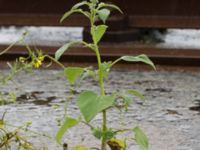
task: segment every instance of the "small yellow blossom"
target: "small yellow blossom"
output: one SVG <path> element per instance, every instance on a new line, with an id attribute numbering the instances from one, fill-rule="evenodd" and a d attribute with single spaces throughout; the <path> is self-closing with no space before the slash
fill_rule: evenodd
<path id="1" fill-rule="evenodd" d="M 42 61 L 38 59 L 36 59 L 34 63 L 33 62 L 33 66 L 36 68 L 38 68 L 42 65 Z"/>
<path id="2" fill-rule="evenodd" d="M 33 62 L 33 67 L 38 68 L 42 65 L 42 63 L 44 60 L 44 56 L 38 56 L 40 57 L 36 58 L 35 59 Z"/>

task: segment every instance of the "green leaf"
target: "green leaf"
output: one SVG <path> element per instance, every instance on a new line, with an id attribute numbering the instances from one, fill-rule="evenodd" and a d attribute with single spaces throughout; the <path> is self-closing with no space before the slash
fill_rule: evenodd
<path id="1" fill-rule="evenodd" d="M 96 43 L 97 44 L 101 39 L 106 31 L 106 30 L 108 26 L 104 25 L 101 25 L 97 26 L 92 26 L 91 28 L 91 32 L 94 43 Z"/>
<path id="2" fill-rule="evenodd" d="M 64 22 L 62 21 L 64 20 L 72 14 L 76 12 L 82 11 L 80 10 L 82 9 L 78 9 L 74 10 L 76 9 L 71 9 L 71 10 L 66 12 L 66 14 L 65 12 L 60 20 L 60 22 Z"/>
<path id="3" fill-rule="evenodd" d="M 117 133 L 111 130 L 112 129 L 107 129 L 107 131 L 103 132 L 101 128 L 96 128 L 92 129 L 92 132 L 95 137 L 100 140 L 100 139 L 104 138 L 105 140 L 109 140 L 113 138 L 116 134 Z"/>
<path id="4" fill-rule="evenodd" d="M 84 92 L 83 92 L 79 95 L 78 100 L 77 102 L 80 110 L 82 114 L 83 115 L 86 122 L 90 122 L 97 114 L 105 109 L 106 109 L 113 105 L 115 98 L 114 96 L 99 96 L 95 93 L 91 91 L 86 91 Z"/>
<path id="5" fill-rule="evenodd" d="M 56 135 L 56 140 L 60 145 L 61 143 L 61 141 L 63 136 L 67 131 L 69 129 L 75 126 L 79 123 L 79 120 L 73 119 L 75 118 L 66 117 L 64 123 L 63 124 L 58 131 Z"/>
<path id="6" fill-rule="evenodd" d="M 71 43 L 67 43 L 65 44 L 56 51 L 55 56 L 56 61 L 57 60 L 61 59 L 60 58 L 67 49 L 68 51 L 68 49 L 72 44 L 73 43 L 69 44 Z"/>
<path id="7" fill-rule="evenodd" d="M 130 97 L 126 95 L 121 95 L 121 96 L 123 100 L 124 106 L 125 104 L 125 109 L 128 110 L 128 107 L 132 101 Z"/>
<path id="8" fill-rule="evenodd" d="M 71 85 L 73 85 L 77 79 L 79 77 L 83 74 L 84 70 L 84 68 L 76 67 L 68 67 L 64 69 L 64 74 L 67 79 Z"/>
<path id="9" fill-rule="evenodd" d="M 99 9 L 98 14 L 100 19 L 105 23 L 110 14 L 110 10 L 105 8 L 100 10 Z"/>
<path id="10" fill-rule="evenodd" d="M 62 21 L 64 20 L 72 14 L 75 13 L 80 13 L 86 16 L 87 17 L 89 17 L 89 13 L 86 11 L 81 10 L 83 9 L 70 9 L 72 10 L 68 11 L 65 13 L 64 14 L 60 20 L 60 22 L 64 22 Z"/>
<path id="11" fill-rule="evenodd" d="M 84 73 L 82 74 L 81 79 L 82 80 L 88 77 L 93 77 L 95 80 L 96 74 L 97 73 L 93 70 L 89 69 L 85 68 L 87 69 L 84 69 Z"/>
<path id="12" fill-rule="evenodd" d="M 77 9 L 82 6 L 84 5 L 88 5 L 88 2 L 87 1 L 83 1 L 81 2 L 80 2 L 76 4 L 71 8 L 73 9 Z"/>
<path id="13" fill-rule="evenodd" d="M 156 68 L 153 63 L 146 55 L 142 54 L 143 55 L 133 56 L 123 56 L 119 59 L 126 61 L 131 62 L 142 62 L 151 66 L 156 70 Z"/>
<path id="14" fill-rule="evenodd" d="M 121 13 L 123 14 L 122 10 L 117 6 L 113 4 L 107 4 L 103 2 L 99 3 L 98 9 L 99 8 L 103 8 L 103 7 L 116 9 L 117 10 Z"/>
<path id="15" fill-rule="evenodd" d="M 142 150 L 148 150 L 149 144 L 148 143 L 148 139 L 144 132 L 138 127 L 135 127 L 133 130 L 133 131 L 135 134 L 135 140 L 138 145 L 139 145 Z"/>
<path id="16" fill-rule="evenodd" d="M 100 140 L 102 137 L 103 133 L 101 128 L 93 128 L 92 130 L 92 134 L 98 139 Z"/>
<path id="17" fill-rule="evenodd" d="M 109 62 L 105 62 L 101 63 L 100 67 L 102 71 L 103 77 L 104 78 L 106 78 L 108 73 L 110 70 L 111 64 L 113 63 Z"/>
<path id="18" fill-rule="evenodd" d="M 127 93 L 140 98 L 142 100 L 146 99 L 145 98 L 144 95 L 142 95 L 139 91 L 131 89 L 132 90 L 127 90 Z"/>
<path id="19" fill-rule="evenodd" d="M 107 130 L 106 132 L 103 132 L 103 136 L 105 140 L 109 140 L 113 138 L 113 137 L 117 134 L 111 130 Z"/>
<path id="20" fill-rule="evenodd" d="M 81 44 L 87 47 L 92 49 L 92 48 L 91 44 L 89 44 L 83 41 L 73 41 L 69 43 L 67 43 L 65 44 L 56 51 L 55 55 L 55 59 L 57 60 L 61 59 L 60 58 L 66 50 L 70 49 L 68 48 L 76 44 Z"/>

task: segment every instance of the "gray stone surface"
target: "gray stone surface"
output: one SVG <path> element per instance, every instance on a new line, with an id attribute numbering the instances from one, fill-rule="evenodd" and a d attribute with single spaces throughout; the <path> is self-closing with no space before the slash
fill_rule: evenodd
<path id="1" fill-rule="evenodd" d="M 200 150 L 200 115 L 198 111 L 191 111 L 198 106 L 197 105 L 200 98 L 200 73 L 174 72 L 147 72 L 120 70 L 113 70 L 110 74 L 106 83 L 106 89 L 108 93 L 121 89 L 139 89 L 145 96 L 147 100 L 143 103 L 137 98 L 133 97 L 133 103 L 126 114 L 121 114 L 116 110 L 110 110 L 108 120 L 110 127 L 116 128 L 126 126 L 131 128 L 139 124 L 148 136 L 150 141 L 150 150 Z M 8 122 L 12 124 L 19 125 L 28 121 L 32 121 L 31 129 L 40 133 L 44 133 L 54 137 L 57 130 L 57 120 L 63 118 L 66 103 L 67 101 L 67 114 L 75 117 L 79 116 L 79 111 L 77 110 L 75 96 L 70 94 L 69 86 L 65 79 L 60 76 L 61 71 L 55 70 L 40 70 L 29 74 L 25 73 L 22 73 L 15 78 L 15 80 L 21 88 L 17 90 L 17 94 L 18 98 L 16 103 L 2 106 L 0 106 L 0 115 L 7 111 L 5 119 Z M 92 137 L 88 128 L 82 124 L 70 130 L 64 137 L 64 141 L 71 145 L 83 143 L 86 143 L 91 146 L 99 145 L 99 142 Z M 80 84 L 76 89 L 76 93 L 79 93 L 85 89 L 98 91 L 97 83 L 93 80 L 87 79 Z M 47 145 L 50 147 L 53 145 L 59 150 L 59 146 L 55 144 L 54 139 L 50 140 L 44 137 L 32 138 L 32 142 L 38 145 Z M 5 86 L 0 86 L 1 91 L 6 92 L 14 90 L 16 86 L 11 83 Z M 138 147 L 129 140 L 128 141 L 128 150 L 138 150 Z M 98 125 L 101 121 L 101 115 L 98 115 L 92 123 Z M 130 138 L 134 135 L 129 132 L 120 136 L 123 137 Z M 2 73 L 8 73 L 5 69 Z"/>
<path id="2" fill-rule="evenodd" d="M 37 27 L 33 26 L 27 27 L 28 26 L 22 27 L 8 26 L 10 27 L 0 27 L 0 44 L 10 44 L 20 39 L 23 33 L 27 31 L 27 35 L 21 43 L 18 44 L 21 44 L 37 46 L 43 45 L 44 46 L 60 46 L 68 42 L 79 39 L 82 39 L 82 30 L 84 30 L 80 27 Z"/>
<path id="3" fill-rule="evenodd" d="M 27 32 L 28 34 L 25 38 L 23 42 L 19 44 L 23 44 L 37 46 L 43 45 L 44 46 L 60 46 L 66 43 L 75 40 L 79 39 L 78 40 L 82 39 L 82 34 L 83 28 L 81 27 L 45 27 L 47 26 L 41 27 L 29 26 L 21 27 L 10 26 L 6 27 L 0 27 L 0 44 L 10 44 L 20 39 L 22 33 Z M 190 48 L 197 49 L 197 51 L 200 47 L 200 30 L 198 29 L 167 29 L 167 31 L 164 35 L 156 31 L 152 34 L 156 37 L 152 37 L 159 41 L 163 41 L 164 42 L 159 42 L 155 45 L 159 47 L 173 48 L 177 48 L 186 49 Z"/>

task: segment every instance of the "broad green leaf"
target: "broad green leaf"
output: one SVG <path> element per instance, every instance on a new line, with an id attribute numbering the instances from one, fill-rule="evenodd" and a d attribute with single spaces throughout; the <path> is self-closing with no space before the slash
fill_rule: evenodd
<path id="1" fill-rule="evenodd" d="M 76 146 L 71 149 L 73 150 L 90 150 L 90 149 L 84 146 Z"/>
<path id="2" fill-rule="evenodd" d="M 64 123 L 63 124 L 58 131 L 56 135 L 56 140 L 60 145 L 61 143 L 61 141 L 63 136 L 67 131 L 69 129 L 75 126 L 79 123 L 79 120 L 73 119 L 75 118 L 66 117 Z"/>
<path id="3" fill-rule="evenodd" d="M 69 43 L 67 43 L 65 44 L 56 51 L 55 55 L 55 59 L 57 60 L 61 59 L 60 58 L 66 50 L 67 50 L 72 46 L 76 44 L 82 44 L 88 46 L 90 45 L 82 41 L 73 41 Z"/>
<path id="4" fill-rule="evenodd" d="M 72 14 L 76 12 L 78 12 L 82 10 L 80 9 L 72 9 L 70 10 L 65 13 L 64 14 L 60 20 L 60 22 L 64 22 L 62 21 L 64 20 Z"/>
<path id="5" fill-rule="evenodd" d="M 79 77 L 83 74 L 84 70 L 84 68 L 76 67 L 68 67 L 64 69 L 64 74 L 67 79 L 71 85 L 73 85 L 77 79 Z"/>
<path id="6" fill-rule="evenodd" d="M 56 51 L 55 55 L 55 59 L 57 60 L 61 59 L 60 58 L 66 50 L 68 50 L 69 47 L 75 43 L 67 43 L 65 44 Z"/>
<path id="7" fill-rule="evenodd" d="M 153 63 L 146 55 L 142 54 L 143 55 L 133 56 L 123 56 L 119 59 L 126 61 L 133 62 L 142 62 L 151 66 L 156 70 L 156 69 Z"/>
<path id="8" fill-rule="evenodd" d="M 140 98 L 142 100 L 146 99 L 145 98 L 144 95 L 142 95 L 139 91 L 131 89 L 132 90 L 127 90 L 127 93 Z"/>
<path id="9" fill-rule="evenodd" d="M 98 14 L 100 19 L 105 23 L 110 14 L 110 10 L 105 8 L 100 10 L 99 9 Z"/>
<path id="10" fill-rule="evenodd" d="M 139 145 L 142 150 L 148 150 L 149 144 L 148 143 L 148 139 L 144 132 L 138 127 L 135 127 L 133 130 L 133 131 L 135 134 L 135 140 L 138 145 Z"/>
<path id="11" fill-rule="evenodd" d="M 94 43 L 96 43 L 97 44 L 101 39 L 106 31 L 107 27 L 106 25 L 100 25 L 98 26 L 92 26 L 91 28 L 91 32 Z"/>
<path id="12" fill-rule="evenodd" d="M 112 8 L 117 10 L 121 13 L 123 13 L 121 9 L 117 6 L 113 4 L 107 4 L 103 2 L 99 3 L 98 9 L 99 8 L 104 8 L 104 7 L 108 8 Z"/>
<path id="13" fill-rule="evenodd" d="M 71 8 L 73 9 L 77 9 L 82 6 L 84 5 L 88 5 L 88 2 L 87 1 L 83 1 L 81 2 L 80 2 L 76 4 Z"/>
<path id="14" fill-rule="evenodd" d="M 78 106 L 86 122 L 90 122 L 97 114 L 105 109 L 106 109 L 113 105 L 115 98 L 114 96 L 99 96 L 95 93 L 91 91 L 86 91 L 84 92 L 83 92 L 79 95 L 77 103 L 78 103 Z"/>
<path id="15" fill-rule="evenodd" d="M 86 16 L 87 17 L 89 17 L 89 13 L 86 11 L 81 10 L 83 9 L 70 9 L 72 10 L 68 11 L 65 13 L 64 14 L 60 20 L 60 22 L 64 22 L 62 21 L 64 20 L 72 14 L 75 13 L 80 13 Z"/>

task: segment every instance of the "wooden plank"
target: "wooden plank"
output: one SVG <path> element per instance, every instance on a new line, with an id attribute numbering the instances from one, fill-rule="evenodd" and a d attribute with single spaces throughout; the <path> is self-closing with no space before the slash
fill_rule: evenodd
<path id="1" fill-rule="evenodd" d="M 147 0 L 125 0 L 121 1 L 117 0 L 113 0 L 112 2 L 120 6 L 124 12 L 124 15 L 129 17 L 129 21 L 130 27 L 134 27 L 165 28 L 200 28 L 200 8 L 199 10 L 200 1 L 196 0 L 184 1 L 186 0 Z M 76 1 L 72 0 L 61 0 L 57 2 L 50 0 L 34 1 L 36 0 L 17 0 L 19 1 L 11 0 L 0 0 L 0 25 L 14 25 L 21 26 L 25 25 L 44 26 L 87 26 L 88 22 L 85 18 L 78 15 L 72 16 L 66 21 L 62 24 L 59 23 L 59 19 L 65 11 L 69 10 Z M 128 22 L 123 22 L 126 24 Z"/>
<path id="2" fill-rule="evenodd" d="M 136 16 L 132 15 L 134 16 L 129 16 L 129 24 L 131 27 L 146 28 L 200 28 L 200 16 L 165 16 Z"/>
<path id="3" fill-rule="evenodd" d="M 79 15 L 75 15 L 70 17 L 68 20 L 61 23 L 59 21 L 62 15 L 50 14 L 0 14 L 0 25 L 9 26 L 9 25 L 24 26 L 87 26 L 88 24 L 88 20 L 85 18 Z"/>
<path id="4" fill-rule="evenodd" d="M 188 0 L 190 1 L 182 0 L 139 0 L 127 0 L 123 1 L 117 2 L 120 6 L 122 6 L 126 13 L 130 15 L 141 16 L 164 16 L 170 16 L 185 17 L 189 16 L 191 17 L 196 16 L 200 16 L 200 8 L 199 10 L 200 1 L 198 0 Z"/>

